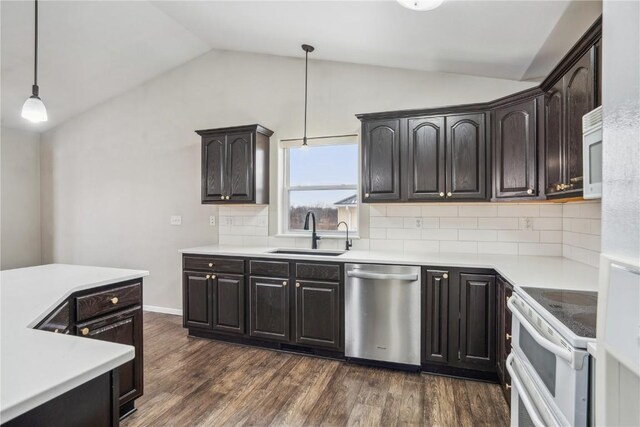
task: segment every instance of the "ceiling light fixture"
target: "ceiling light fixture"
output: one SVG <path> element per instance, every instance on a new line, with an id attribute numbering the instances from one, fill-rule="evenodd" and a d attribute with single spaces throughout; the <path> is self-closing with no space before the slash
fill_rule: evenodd
<path id="1" fill-rule="evenodd" d="M 417 11 L 427 11 L 432 10 L 440 6 L 445 0 L 396 0 L 399 4 L 406 8 Z"/>
<path id="2" fill-rule="evenodd" d="M 308 82 L 308 54 L 314 51 L 315 47 L 303 43 L 302 48 L 305 52 L 305 95 L 304 118 L 304 132 L 302 148 L 308 148 L 307 137 L 307 108 L 308 100 L 307 102 Z"/>
<path id="3" fill-rule="evenodd" d="M 21 116 L 26 119 L 32 122 L 44 122 L 48 120 L 46 108 L 39 96 L 39 87 L 37 83 L 38 48 L 38 0 L 35 0 L 35 46 L 34 59 L 35 57 L 34 66 L 34 83 L 32 87 L 32 94 L 23 104 Z"/>

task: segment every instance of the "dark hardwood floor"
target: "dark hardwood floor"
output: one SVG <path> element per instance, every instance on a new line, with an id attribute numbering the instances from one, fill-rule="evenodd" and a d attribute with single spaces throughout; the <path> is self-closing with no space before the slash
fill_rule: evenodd
<path id="1" fill-rule="evenodd" d="M 508 408 L 497 385 L 422 374 L 414 374 L 359 366 L 337 361 L 277 352 L 188 337 L 179 316 L 144 312 L 144 346 L 145 386 L 144 395 L 136 401 L 138 411 L 122 422 L 123 427 L 163 425 L 172 426 L 271 425 L 275 426 L 330 425 L 390 426 L 395 425 L 474 426 L 483 425 L 500 426 L 509 424 Z"/>

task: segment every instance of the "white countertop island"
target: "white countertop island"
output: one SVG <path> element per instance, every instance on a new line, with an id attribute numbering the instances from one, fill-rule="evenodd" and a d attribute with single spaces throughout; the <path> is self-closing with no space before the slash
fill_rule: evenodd
<path id="1" fill-rule="evenodd" d="M 438 253 L 363 251 L 353 250 L 337 256 L 276 254 L 269 252 L 277 249 L 266 247 L 237 247 L 212 245 L 179 250 L 184 254 L 191 254 L 264 258 L 328 261 L 351 263 L 373 263 L 418 265 L 440 267 L 490 268 L 495 270 L 516 287 L 530 287 L 598 291 L 598 269 L 566 258 L 558 257 L 532 256 Z"/>
<path id="2" fill-rule="evenodd" d="M 134 358 L 134 347 L 69 335 L 59 334 L 33 329 L 41 320 L 74 292 L 148 276 L 148 271 L 56 264 L 2 271 L 0 275 L 0 320 L 1 324 L 0 347 L 0 422 L 4 423 Z"/>

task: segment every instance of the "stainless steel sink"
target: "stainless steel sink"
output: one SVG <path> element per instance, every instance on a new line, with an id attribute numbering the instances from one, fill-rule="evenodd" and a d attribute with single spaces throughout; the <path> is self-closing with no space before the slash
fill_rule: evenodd
<path id="1" fill-rule="evenodd" d="M 326 256 L 337 256 L 341 255 L 345 253 L 345 251 L 337 251 L 314 249 L 307 250 L 303 249 L 277 249 L 273 250 L 266 251 L 266 253 L 280 254 L 303 255 Z"/>

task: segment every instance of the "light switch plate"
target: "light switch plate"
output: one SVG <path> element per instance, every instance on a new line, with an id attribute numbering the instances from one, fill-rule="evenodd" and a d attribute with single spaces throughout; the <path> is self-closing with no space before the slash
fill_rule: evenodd
<path id="1" fill-rule="evenodd" d="M 533 222 L 532 218 L 528 217 L 522 217 L 524 218 L 520 218 L 520 230 L 530 231 L 533 230 Z"/>
<path id="2" fill-rule="evenodd" d="M 179 215 L 172 215 L 170 218 L 170 224 L 176 226 L 182 225 L 181 224 L 181 216 Z"/>
<path id="3" fill-rule="evenodd" d="M 209 225 L 211 226 L 215 226 L 216 224 L 216 217 L 214 216 L 210 216 L 209 219 Z"/>

